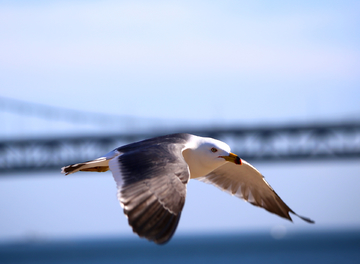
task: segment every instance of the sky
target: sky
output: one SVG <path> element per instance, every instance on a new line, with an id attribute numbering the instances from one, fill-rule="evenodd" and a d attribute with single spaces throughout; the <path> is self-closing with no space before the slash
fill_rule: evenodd
<path id="1" fill-rule="evenodd" d="M 360 34 L 359 1 L 186 1 L 0 1 L 0 96 L 40 104 L 81 111 L 131 117 L 134 124 L 150 119 L 147 130 L 160 124 L 191 124 L 199 126 L 218 125 L 224 126 L 323 122 L 360 119 Z M 190 182 L 184 211 L 177 233 L 258 230 L 270 230 L 280 226 L 290 230 L 360 227 L 360 196 L 356 187 L 360 184 L 360 166 L 358 161 L 337 161 L 333 162 L 260 163 L 255 165 L 265 176 L 276 191 L 295 212 L 313 219 L 317 222 L 314 227 L 295 219 L 293 224 L 243 202 L 212 187 L 195 181 Z M 101 175 L 81 173 L 66 178 L 56 172 L 43 172 L 0 178 L 0 240 L 50 239 L 118 235 L 132 235 L 116 199 L 116 188 L 110 173 Z M 114 132 L 117 126 L 109 128 L 96 124 L 89 126 L 74 124 L 73 120 L 58 122 L 22 116 L 12 113 L 0 113 L 3 128 L 0 134 L 2 138 L 16 137 L 53 136 L 94 132 L 103 133 Z"/>

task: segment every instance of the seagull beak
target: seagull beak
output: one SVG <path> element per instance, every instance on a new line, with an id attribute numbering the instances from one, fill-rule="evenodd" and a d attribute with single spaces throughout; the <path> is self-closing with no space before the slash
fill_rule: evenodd
<path id="1" fill-rule="evenodd" d="M 236 164 L 241 165 L 242 163 L 241 159 L 235 154 L 231 153 L 230 152 L 229 156 L 218 156 L 222 158 L 223 158 L 227 161 L 232 162 Z"/>

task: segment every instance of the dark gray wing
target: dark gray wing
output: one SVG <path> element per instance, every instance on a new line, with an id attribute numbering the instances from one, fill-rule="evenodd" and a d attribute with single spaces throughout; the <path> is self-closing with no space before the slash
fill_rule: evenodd
<path id="1" fill-rule="evenodd" d="M 213 184 L 222 190 L 245 200 L 252 204 L 263 208 L 270 212 L 292 221 L 289 212 L 293 213 L 305 221 L 311 223 L 315 223 L 311 219 L 297 215 L 293 210 L 289 208 L 266 181 L 260 172 L 251 165 L 242 159 L 242 165 L 238 165 L 228 162 L 222 166 L 221 166 L 205 176 L 197 179 L 204 182 Z"/>
<path id="2" fill-rule="evenodd" d="M 186 185 L 189 179 L 189 170 L 181 152 L 186 142 L 185 138 L 173 135 L 165 137 L 157 138 L 128 145 L 118 149 L 121 154 L 108 163 L 118 186 L 118 197 L 130 225 L 138 235 L 159 244 L 167 242 L 173 235 L 177 227 L 185 201 L 186 193 Z"/>

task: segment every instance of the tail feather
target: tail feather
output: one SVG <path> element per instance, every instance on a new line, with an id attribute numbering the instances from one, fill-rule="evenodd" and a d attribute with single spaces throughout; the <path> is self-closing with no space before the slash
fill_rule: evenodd
<path id="1" fill-rule="evenodd" d="M 91 171 L 104 172 L 108 170 L 109 170 L 108 161 L 106 157 L 102 157 L 95 160 L 89 161 L 87 162 L 74 164 L 66 166 L 61 168 L 61 173 L 63 173 L 67 175 L 74 173 L 78 171 Z"/>
<path id="2" fill-rule="evenodd" d="M 68 175 L 74 173 L 78 171 L 91 171 L 104 172 L 108 170 L 109 170 L 108 161 L 121 154 L 116 150 L 114 150 L 99 158 L 91 161 L 69 165 L 61 168 L 61 173 Z"/>

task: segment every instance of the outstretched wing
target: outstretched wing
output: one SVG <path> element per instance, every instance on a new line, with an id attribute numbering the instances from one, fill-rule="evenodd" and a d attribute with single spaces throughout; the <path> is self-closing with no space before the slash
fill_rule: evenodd
<path id="1" fill-rule="evenodd" d="M 140 143 L 141 147 L 132 146 L 125 148 L 119 148 L 120 155 L 109 161 L 109 167 L 112 172 L 118 188 L 118 198 L 128 219 L 129 224 L 138 235 L 159 244 L 167 242 L 173 235 L 177 227 L 185 201 L 186 193 L 186 185 L 189 179 L 189 169 L 181 154 L 182 144 L 168 144 L 170 142 L 153 144 L 150 142 Z"/>
<path id="2" fill-rule="evenodd" d="M 305 221 L 311 223 L 315 223 L 311 219 L 297 215 L 293 210 L 289 208 L 266 181 L 262 174 L 250 164 L 243 160 L 242 161 L 242 165 L 238 165 L 228 162 L 213 171 L 204 177 L 196 178 L 201 181 L 215 185 L 220 189 L 247 201 L 252 204 L 263 208 L 270 212 L 292 221 L 289 212 L 293 213 Z"/>

